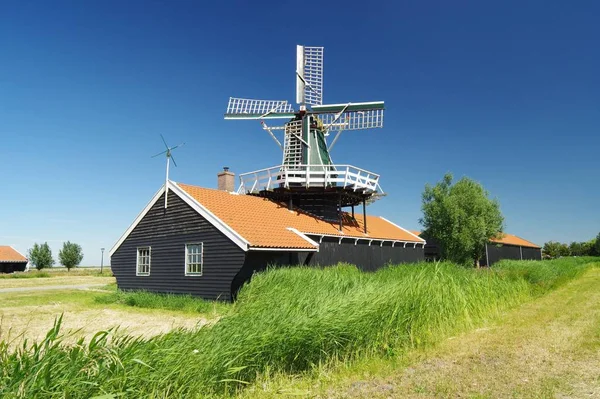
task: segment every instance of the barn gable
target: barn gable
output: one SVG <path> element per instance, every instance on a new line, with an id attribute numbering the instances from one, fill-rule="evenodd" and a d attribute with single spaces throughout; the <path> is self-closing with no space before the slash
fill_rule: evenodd
<path id="1" fill-rule="evenodd" d="M 222 298 L 229 301 L 231 289 L 231 282 L 245 261 L 245 252 L 227 236 L 201 215 L 170 189 L 168 196 L 168 208 L 164 209 L 164 192 L 160 194 L 127 235 L 111 253 L 111 267 L 120 289 L 129 290 L 144 290 L 167 293 L 183 293 L 195 295 L 210 299 Z M 186 261 L 186 244 L 203 243 L 202 274 L 186 275 L 185 265 Z M 138 248 L 149 248 L 149 269 L 147 275 L 139 275 L 136 264 Z"/>

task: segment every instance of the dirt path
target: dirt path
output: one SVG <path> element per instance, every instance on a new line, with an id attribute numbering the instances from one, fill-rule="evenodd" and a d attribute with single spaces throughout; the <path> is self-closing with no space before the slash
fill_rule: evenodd
<path id="1" fill-rule="evenodd" d="M 95 284 L 106 285 L 115 282 L 115 277 L 109 277 L 85 276 L 80 276 L 73 273 L 73 276 L 54 276 L 56 277 L 17 279 L 18 278 L 0 279 L 0 289 L 12 288 L 33 287 L 68 285 L 70 286 L 75 285 L 80 285 Z"/>
<path id="2" fill-rule="evenodd" d="M 21 292 L 37 291 L 50 290 L 63 290 L 67 289 L 74 290 L 85 290 L 102 287 L 106 286 L 106 284 L 84 284 L 74 285 L 68 284 L 70 285 L 49 285 L 33 286 L 29 286 L 9 288 L 0 288 L 0 294 L 4 293 Z"/>

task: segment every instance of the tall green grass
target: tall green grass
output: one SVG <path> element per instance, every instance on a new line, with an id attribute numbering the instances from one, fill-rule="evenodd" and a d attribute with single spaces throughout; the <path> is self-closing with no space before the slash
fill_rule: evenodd
<path id="1" fill-rule="evenodd" d="M 533 294 L 538 295 L 543 294 L 549 290 L 554 289 L 578 276 L 586 270 L 588 265 L 595 262 L 600 262 L 600 258 L 590 257 L 570 257 L 544 261 L 525 261 L 503 260 L 494 265 L 494 270 L 514 280 L 524 280 L 529 283 Z"/>
<path id="2" fill-rule="evenodd" d="M 274 372 L 303 372 L 321 364 L 339 360 L 348 361 L 366 356 L 394 356 L 411 347 L 429 345 L 458 332 L 466 330 L 495 317 L 498 313 L 555 287 L 582 272 L 590 262 L 567 259 L 551 262 L 505 262 L 492 269 L 471 270 L 449 264 L 425 264 L 392 266 L 373 273 L 364 273 L 349 265 L 319 269 L 298 267 L 273 270 L 255 276 L 252 282 L 243 288 L 230 312 L 211 327 L 193 331 L 179 330 L 147 340 L 124 337 L 113 339 L 109 332 L 101 332 L 88 343 L 81 341 L 76 346 L 60 346 L 59 322 L 44 342 L 9 352 L 6 346 L 0 348 L 0 395 L 10 398 L 41 397 L 74 398 L 107 395 L 102 397 L 206 397 L 230 392 L 250 383 L 259 375 Z"/>

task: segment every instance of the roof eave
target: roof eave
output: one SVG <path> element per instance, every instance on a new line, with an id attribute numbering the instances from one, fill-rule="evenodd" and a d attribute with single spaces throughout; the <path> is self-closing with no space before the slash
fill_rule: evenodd
<path id="1" fill-rule="evenodd" d="M 260 247 L 256 246 L 254 247 L 250 247 L 249 246 L 248 251 L 272 251 L 293 252 L 318 252 L 319 248 L 318 247 L 314 248 L 295 248 L 287 247 L 289 248 L 275 247 Z"/>

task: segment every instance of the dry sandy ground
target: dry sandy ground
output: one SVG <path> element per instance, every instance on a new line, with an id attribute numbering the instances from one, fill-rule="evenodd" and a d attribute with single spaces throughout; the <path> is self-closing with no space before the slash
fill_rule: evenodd
<path id="1" fill-rule="evenodd" d="M 64 341 L 71 342 L 82 336 L 89 338 L 99 331 L 118 327 L 119 333 L 126 333 L 138 336 L 148 337 L 167 332 L 175 328 L 183 328 L 190 329 L 200 327 L 207 322 L 202 316 L 173 311 L 132 308 L 116 305 L 103 305 L 94 302 L 94 296 L 101 295 L 103 291 L 95 289 L 80 290 L 48 289 L 57 286 L 83 287 L 87 285 L 108 284 L 114 282 L 114 278 L 85 276 L 0 280 L 0 341 L 9 341 L 11 348 L 20 345 L 24 339 L 38 341 L 44 338 L 53 325 L 56 318 L 63 314 L 61 331 L 68 336 Z M 4 288 L 19 288 L 19 292 L 1 292 Z"/>
<path id="2" fill-rule="evenodd" d="M 125 310 L 106 308 L 97 308 L 85 310 L 76 310 L 70 309 L 69 305 L 57 304 L 50 304 L 38 306 L 25 306 L 0 309 L 1 321 L 0 340 L 7 340 L 14 347 L 25 339 L 38 341 L 44 338 L 53 324 L 56 317 L 63 313 L 62 329 L 63 333 L 71 336 L 66 341 L 72 341 L 81 336 L 90 337 L 98 331 L 119 327 L 119 332 L 140 336 L 148 337 L 169 331 L 175 328 L 185 328 L 189 329 L 199 327 L 206 323 L 205 319 L 183 314 L 160 311 Z"/>
<path id="3" fill-rule="evenodd" d="M 74 274 L 74 276 L 60 276 L 44 278 L 40 278 L 18 279 L 14 278 L 0 279 L 0 289 L 9 288 L 31 287 L 35 287 L 55 285 L 72 285 L 101 284 L 106 285 L 115 282 L 115 277 L 109 277 L 81 276 Z"/>

